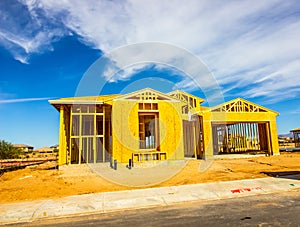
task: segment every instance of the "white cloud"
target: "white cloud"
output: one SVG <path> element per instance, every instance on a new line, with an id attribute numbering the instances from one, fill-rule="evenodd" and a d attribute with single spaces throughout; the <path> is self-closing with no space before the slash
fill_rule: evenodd
<path id="1" fill-rule="evenodd" d="M 300 82 L 297 73 L 299 69 L 300 45 L 298 40 L 300 36 L 300 17 L 296 14 L 299 9 L 298 1 L 290 1 L 268 0 L 254 2 L 250 0 L 240 1 L 200 1 L 196 0 L 182 1 L 177 0 L 169 1 L 139 1 L 135 0 L 119 1 L 92 0 L 88 1 L 74 0 L 44 0 L 40 1 L 24 0 L 28 13 L 28 24 L 33 28 L 33 32 L 29 33 L 6 28 L 0 30 L 0 41 L 12 51 L 16 59 L 26 63 L 31 53 L 42 52 L 46 49 L 49 50 L 53 41 L 71 32 L 79 35 L 82 42 L 102 51 L 109 52 L 122 45 L 151 41 L 165 42 L 183 47 L 195 54 L 204 61 L 213 72 L 219 83 L 224 86 L 226 94 L 242 92 L 243 96 L 250 97 L 264 96 L 274 101 L 274 96 L 280 93 L 283 99 L 295 95 L 299 95 Z M 179 85 L 190 90 L 195 88 L 194 84 L 183 80 Z M 131 70 L 125 76 L 115 77 L 111 81 L 130 78 Z M 163 60 L 171 56 L 164 53 L 156 53 L 152 50 L 154 54 L 160 55 Z M 135 55 L 143 55 L 143 52 L 136 52 Z M 20 47 L 25 52 L 20 54 Z M 9 48 L 15 46 L 19 48 Z M 112 71 L 107 71 L 107 75 Z"/>
<path id="2" fill-rule="evenodd" d="M 276 69 L 272 73 L 266 74 L 256 81 L 257 82 L 256 86 L 250 89 L 243 94 L 252 97 L 266 96 L 270 98 L 274 102 L 282 100 L 286 98 L 293 98 L 297 97 L 300 91 L 300 79 L 299 75 L 300 69 L 300 59 L 286 64 L 281 67 Z"/>
<path id="3" fill-rule="evenodd" d="M 46 97 L 44 98 L 26 98 L 12 99 L 8 99 L 0 100 L 0 104 L 18 103 L 27 102 L 40 101 L 53 99 L 53 97 Z"/>
<path id="4" fill-rule="evenodd" d="M 119 48 L 105 55 L 99 60 L 95 64 L 97 68 L 97 74 L 102 74 L 106 79 L 108 81 L 112 82 L 120 80 L 126 80 L 131 77 L 134 73 L 138 72 L 154 64 L 158 70 L 164 70 L 168 69 L 169 72 L 177 72 L 176 75 L 185 76 L 182 81 L 174 86 L 189 90 L 201 87 L 201 89 L 207 89 L 213 86 L 218 87 L 215 79 L 204 64 L 196 56 L 185 50 L 173 45 L 163 43 L 151 42 L 144 42 L 146 43 L 135 44 Z M 104 72 L 101 72 L 102 68 Z"/>
<path id="5" fill-rule="evenodd" d="M 14 55 L 15 59 L 27 64 L 29 58 L 32 53 L 42 53 L 46 50 L 52 50 L 52 43 L 56 41 L 68 33 L 68 30 L 64 27 L 59 26 L 58 22 L 51 18 L 45 17 L 44 13 L 38 7 L 37 1 L 24 1 L 18 2 L 16 1 L 9 4 L 3 0 L 0 4 L 0 18 L 2 22 L 0 26 L 0 43 L 10 51 Z"/>

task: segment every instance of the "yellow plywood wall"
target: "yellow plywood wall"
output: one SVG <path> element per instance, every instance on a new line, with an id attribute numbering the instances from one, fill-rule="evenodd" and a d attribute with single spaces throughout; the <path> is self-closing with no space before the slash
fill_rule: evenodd
<path id="1" fill-rule="evenodd" d="M 65 109 L 63 105 L 61 105 L 60 108 L 60 121 L 59 138 L 59 152 L 58 165 L 63 165 L 67 163 L 67 141 L 66 134 L 65 129 L 66 131 L 65 118 Z"/>
<path id="2" fill-rule="evenodd" d="M 276 124 L 276 118 L 275 116 L 271 119 L 270 124 L 270 132 L 272 144 L 271 145 L 272 149 L 272 153 L 270 154 L 274 155 L 278 155 L 280 154 L 279 149 L 278 138 L 278 134 Z"/>
<path id="3" fill-rule="evenodd" d="M 158 107 L 159 111 L 160 131 L 160 150 L 163 152 L 167 152 L 167 158 L 170 159 L 179 160 L 184 158 L 183 145 L 182 124 L 181 111 L 181 107 L 180 103 L 159 102 Z"/>
<path id="4" fill-rule="evenodd" d="M 126 163 L 132 157 L 132 153 L 140 151 L 139 148 L 139 143 L 138 112 L 138 103 L 134 101 L 116 100 L 113 105 L 112 117 L 113 135 L 112 134 L 113 142 L 113 158 L 120 162 Z M 167 159 L 183 159 L 183 148 L 182 125 L 182 120 L 180 114 L 181 109 L 179 103 L 168 103 L 170 102 L 158 102 L 159 118 L 160 146 L 160 152 L 167 152 Z"/>
<path id="5" fill-rule="evenodd" d="M 204 147 L 204 154 L 205 158 L 209 159 L 213 157 L 213 143 L 212 134 L 211 117 L 211 112 L 205 112 L 201 114 L 203 118 L 203 129 Z"/>
<path id="6" fill-rule="evenodd" d="M 211 112 L 211 121 L 218 122 L 230 121 L 231 122 L 266 122 L 274 119 L 275 116 L 276 118 L 276 114 L 272 112 Z"/>
<path id="7" fill-rule="evenodd" d="M 138 106 L 135 101 L 118 100 L 114 102 L 112 110 L 112 128 L 113 150 L 113 159 L 115 159 L 119 162 L 128 162 L 129 159 L 132 158 L 132 152 L 138 150 L 139 141 L 138 140 Z"/>

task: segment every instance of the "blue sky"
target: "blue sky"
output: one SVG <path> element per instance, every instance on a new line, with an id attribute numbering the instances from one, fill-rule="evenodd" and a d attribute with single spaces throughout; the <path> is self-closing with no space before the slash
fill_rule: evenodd
<path id="1" fill-rule="evenodd" d="M 300 127 L 300 41 L 300 5 L 298 1 L 278 1 L 274 0 L 256 1 L 230 1 L 206 0 L 170 1 L 100 1 L 83 1 L 77 0 L 67 1 L 1 0 L 0 6 L 0 138 L 13 143 L 24 143 L 39 147 L 57 144 L 59 113 L 48 103 L 49 99 L 74 96 L 78 85 L 86 71 L 98 58 L 122 46 L 144 42 L 158 42 L 165 43 L 185 49 L 200 59 L 209 69 L 222 90 L 225 101 L 240 97 L 280 112 L 280 116 L 277 118 L 278 132 L 283 134 L 296 127 Z M 183 72 L 154 63 L 142 65 L 134 65 L 129 69 L 114 76 L 114 80 L 109 80 L 104 75 L 100 75 L 99 80 L 108 81 L 101 93 L 122 93 L 149 86 L 165 92 L 178 88 L 197 95 L 204 95 Z M 163 58 L 171 57 L 162 54 Z"/>

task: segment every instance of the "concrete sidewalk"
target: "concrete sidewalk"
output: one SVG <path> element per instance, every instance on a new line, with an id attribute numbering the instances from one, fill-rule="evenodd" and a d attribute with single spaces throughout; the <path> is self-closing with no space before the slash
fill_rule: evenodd
<path id="1" fill-rule="evenodd" d="M 0 224 L 24 222 L 30 222 L 36 219 L 51 217 L 66 216 L 101 212 L 105 212 L 123 209 L 130 209 L 153 206 L 162 206 L 169 205 L 174 203 L 201 200 L 232 198 L 240 196 L 246 196 L 265 193 L 271 193 L 279 191 L 284 191 L 296 189 L 300 190 L 300 174 L 297 175 L 285 176 L 281 178 L 271 178 L 273 177 L 222 182 L 217 182 L 200 184 L 176 186 L 131 190 L 71 196 L 58 199 L 44 200 L 6 204 L 1 204 L 0 209 Z"/>

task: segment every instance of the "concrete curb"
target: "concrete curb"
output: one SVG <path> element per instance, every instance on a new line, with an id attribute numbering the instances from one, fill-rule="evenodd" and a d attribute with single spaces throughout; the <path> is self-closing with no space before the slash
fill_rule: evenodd
<path id="1" fill-rule="evenodd" d="M 83 214 L 105 212 L 113 211 L 123 209 L 130 209 L 154 206 L 163 206 L 183 202 L 215 199 L 230 198 L 282 191 L 300 189 L 300 174 L 296 175 L 286 176 L 283 178 L 262 178 L 231 181 L 207 183 L 199 184 L 142 189 L 100 193 L 79 195 L 70 196 L 58 199 L 40 200 L 29 202 L 25 202 L 5 204 L 1 204 L 0 213 L 0 224 L 16 223 L 25 222 L 30 222 L 37 219 L 53 217 L 69 216 L 79 214 Z"/>

